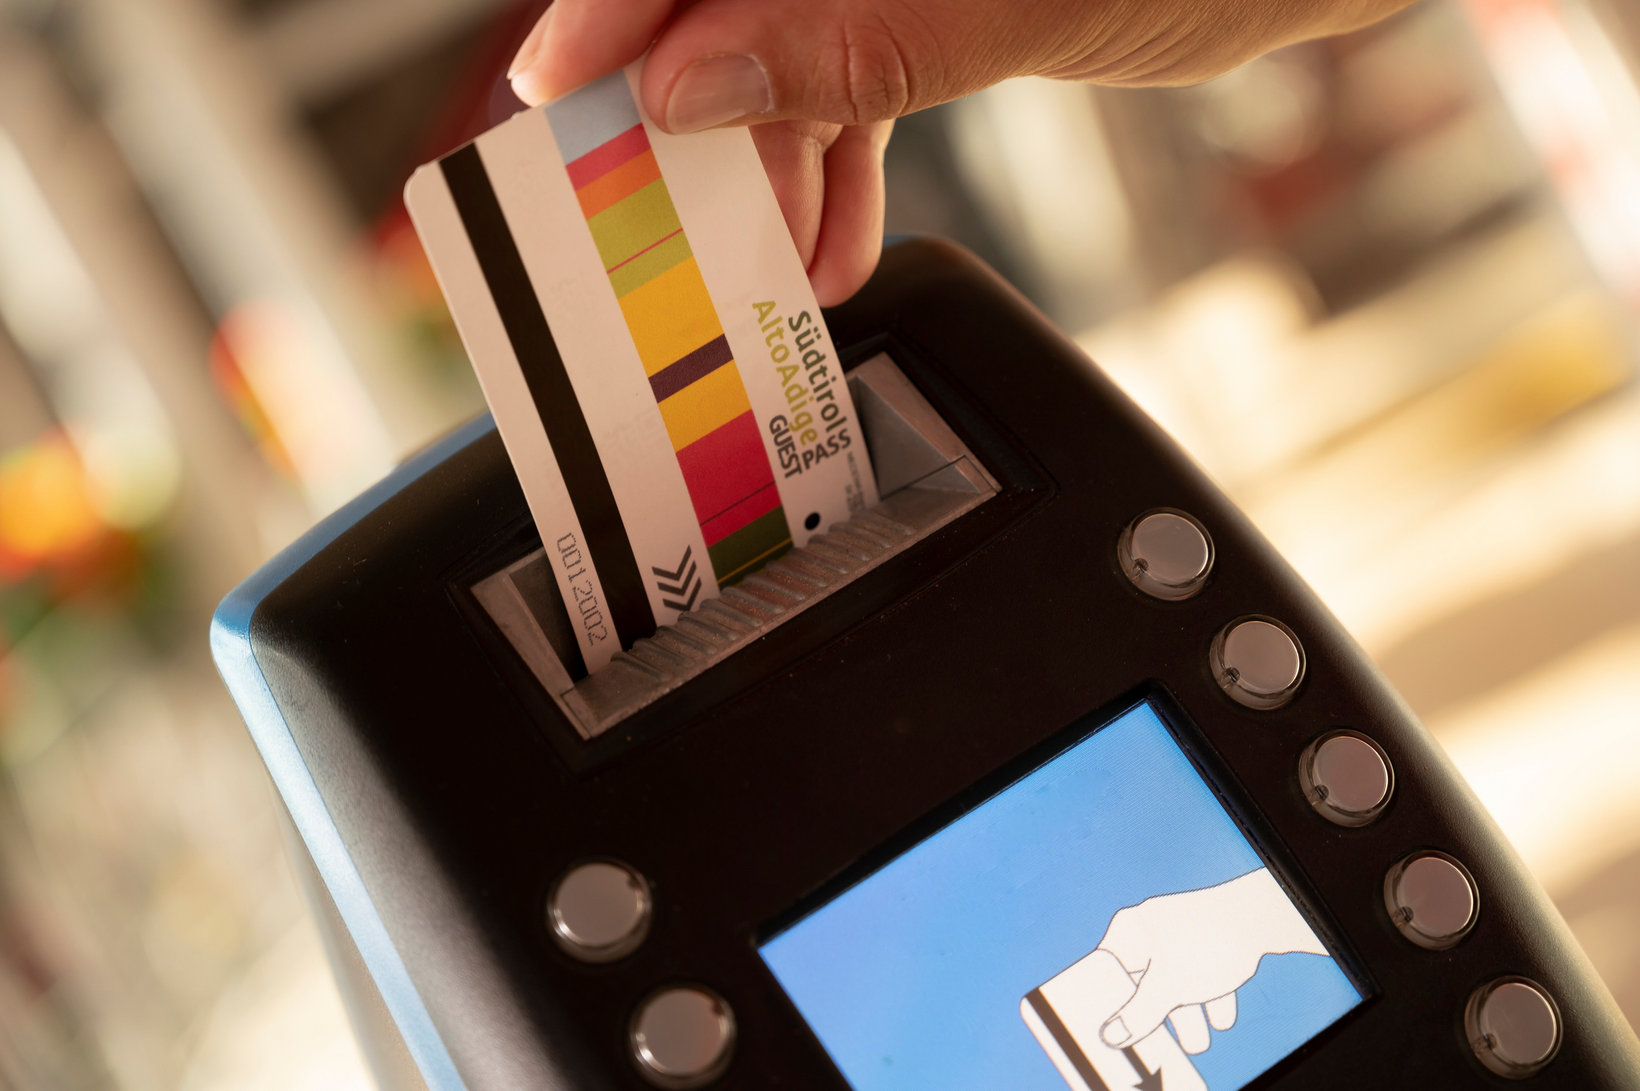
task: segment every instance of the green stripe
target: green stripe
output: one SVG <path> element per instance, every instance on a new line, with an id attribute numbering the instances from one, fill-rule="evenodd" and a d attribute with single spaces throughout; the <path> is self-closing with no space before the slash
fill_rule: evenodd
<path id="1" fill-rule="evenodd" d="M 623 296 L 691 257 L 692 253 L 685 235 L 680 232 L 669 239 L 625 263 L 608 275 L 617 297 Z"/>
<path id="2" fill-rule="evenodd" d="M 587 222 L 606 269 L 610 269 L 681 228 L 677 214 L 663 180 L 657 179 L 589 218 Z"/>
<path id="3" fill-rule="evenodd" d="M 792 544 L 782 506 L 776 508 L 709 547 L 708 553 L 720 586 L 729 586 L 786 551 Z"/>

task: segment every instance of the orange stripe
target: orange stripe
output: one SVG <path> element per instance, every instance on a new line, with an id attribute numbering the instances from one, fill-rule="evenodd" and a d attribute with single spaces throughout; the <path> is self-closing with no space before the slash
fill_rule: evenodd
<path id="1" fill-rule="evenodd" d="M 585 215 L 588 219 L 661 177 L 653 151 L 647 150 L 590 182 L 575 192 Z"/>

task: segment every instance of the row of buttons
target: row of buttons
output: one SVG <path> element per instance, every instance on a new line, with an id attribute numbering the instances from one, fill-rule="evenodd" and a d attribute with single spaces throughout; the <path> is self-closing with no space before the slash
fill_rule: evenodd
<path id="1" fill-rule="evenodd" d="M 720 995 L 699 984 L 678 984 L 655 991 L 637 1006 L 627 1030 L 628 1051 L 650 1084 L 680 1091 L 707 1086 L 725 1071 L 733 1051 L 736 1027 L 732 1009 Z M 570 867 L 554 886 L 548 901 L 548 920 L 554 940 L 571 956 L 588 963 L 612 962 L 636 950 L 648 935 L 654 905 L 648 884 L 638 872 L 616 860 L 592 860 Z M 1490 981 L 1472 994 L 1464 1012 L 1465 1033 L 1481 1063 L 1500 1076 L 1519 1078 L 1536 1072 L 1551 1060 L 1560 1042 L 1560 1019 L 1553 1001 L 1540 985 L 1519 976 Z M 1394 789 L 1392 764 L 1378 743 L 1358 732 L 1337 729 L 1318 738 L 1300 755 L 1299 778 L 1304 795 L 1321 816 L 1342 827 L 1364 827 L 1385 811 Z M 1478 898 L 1474 880 L 1458 861 L 1442 853 L 1420 851 L 1398 862 L 1385 877 L 1385 909 L 1407 940 L 1427 949 L 1444 949 L 1457 944 L 1476 922 Z M 1217 635 L 1208 652 L 1214 678 L 1232 699 L 1255 711 L 1279 708 L 1293 699 L 1304 677 L 1305 658 L 1297 635 L 1274 618 L 1250 617 L 1234 620 Z M 1142 514 L 1120 536 L 1117 555 L 1123 571 L 1138 589 L 1165 602 L 1189 599 L 1204 587 L 1215 559 L 1211 539 L 1198 522 L 1183 512 L 1165 509 Z"/>
<path id="2" fill-rule="evenodd" d="M 1557 1008 L 1545 989 L 1524 977 L 1504 977 L 1474 991 L 1464 1011 L 1466 1035 L 1479 1060 L 1491 1071 L 1513 1079 L 1531 1075 L 1550 1062 L 1560 1043 L 1561 1027 Z M 1454 946 L 1475 925 L 1479 897 L 1473 878 L 1458 860 L 1438 852 L 1419 852 L 1392 866 L 1383 883 L 1386 911 L 1403 936 L 1419 946 L 1436 951 Z M 1299 779 L 1304 795 L 1321 816 L 1342 827 L 1368 825 L 1387 807 L 1394 789 L 1392 763 L 1379 745 L 1362 733 L 1337 729 L 1313 741 L 1300 756 Z M 1305 657 L 1297 635 L 1271 617 L 1246 617 L 1231 622 L 1216 636 L 1209 649 L 1209 664 L 1217 684 L 1236 702 L 1255 711 L 1281 708 L 1293 699 L 1304 677 Z M 1121 534 L 1117 561 L 1137 589 L 1163 601 L 1182 601 L 1202 590 L 1212 569 L 1214 549 L 1205 529 L 1188 514 L 1167 508 L 1142 514 Z"/>
<path id="3" fill-rule="evenodd" d="M 736 1034 L 732 1010 L 720 995 L 700 985 L 678 985 L 656 991 L 639 1005 L 628 1028 L 629 1051 L 646 1077 L 659 1088 L 696 1089 L 714 1081 L 727 1068 Z M 595 963 L 610 961 L 636 949 L 647 934 L 653 906 L 647 883 L 635 871 L 615 861 L 600 860 L 578 864 L 561 877 L 549 900 L 549 921 L 560 946 L 579 960 Z M 1479 1059 L 1494 1073 L 1520 1078 L 1538 1070 L 1552 1058 L 1560 1037 L 1558 1011 L 1543 989 L 1527 978 L 1509 977 L 1490 983 L 1473 993 L 1464 1015 L 1467 1035 Z M 1433 950 L 1452 946 L 1474 925 L 1476 901 L 1473 880 L 1457 861 L 1440 854 L 1423 853 L 1400 862 L 1385 879 L 1386 904 L 1395 923 L 1411 941 Z"/>
<path id="4" fill-rule="evenodd" d="M 715 1080 L 728 1066 L 737 1030 L 731 1008 L 721 996 L 701 985 L 674 985 L 654 992 L 638 1006 L 627 1028 L 628 1048 L 641 1073 L 655 1086 L 673 1089 L 699 1088 Z M 557 881 L 549 897 L 547 915 L 552 935 L 564 951 L 581 961 L 595 963 L 611 962 L 637 949 L 648 935 L 654 905 L 648 884 L 638 872 L 615 860 L 593 860 L 574 865 Z"/>

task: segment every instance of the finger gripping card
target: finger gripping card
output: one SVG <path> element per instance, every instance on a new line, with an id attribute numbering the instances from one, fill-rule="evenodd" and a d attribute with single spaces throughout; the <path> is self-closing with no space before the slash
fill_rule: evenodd
<path id="1" fill-rule="evenodd" d="M 1102 1036 L 1104 1024 L 1131 999 L 1137 986 L 1114 953 L 1098 948 L 1022 998 L 1020 1009 L 1022 1018 L 1073 1091 L 1123 1091 L 1165 1088 L 1169 1091 L 1205 1091 L 1206 1084 L 1167 1029 L 1159 1028 L 1121 1050 L 1107 1045 Z"/>
<path id="2" fill-rule="evenodd" d="M 405 198 L 467 346 L 547 550 L 584 666 L 595 672 L 617 653 L 818 532 L 876 503 L 877 492 L 854 410 L 807 279 L 748 134 L 741 129 L 673 137 L 650 124 L 633 94 L 637 65 L 514 118 L 414 175 Z"/>

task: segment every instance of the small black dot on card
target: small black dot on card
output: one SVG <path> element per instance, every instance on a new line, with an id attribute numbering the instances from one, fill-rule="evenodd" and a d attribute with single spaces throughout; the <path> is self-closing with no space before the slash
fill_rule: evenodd
<path id="1" fill-rule="evenodd" d="M 820 513 L 811 513 L 805 518 L 804 525 L 806 529 L 812 531 L 819 525 L 821 518 Z"/>

